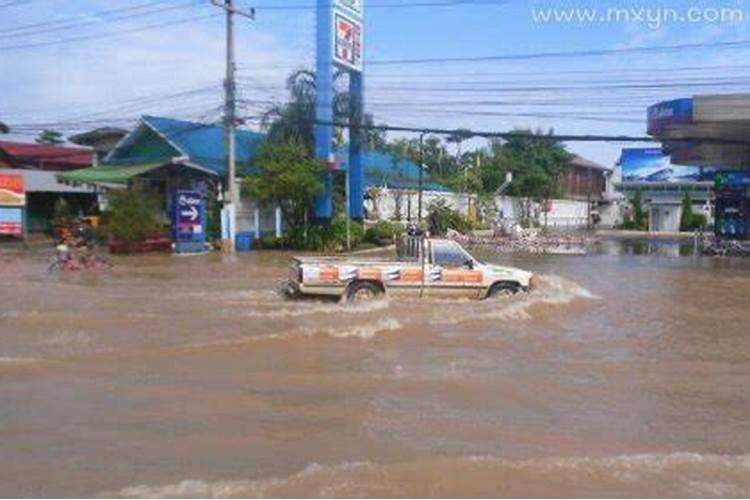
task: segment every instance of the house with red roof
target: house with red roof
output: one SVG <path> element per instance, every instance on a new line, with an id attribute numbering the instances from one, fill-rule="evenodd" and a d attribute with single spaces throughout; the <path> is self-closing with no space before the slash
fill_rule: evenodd
<path id="1" fill-rule="evenodd" d="M 88 168 L 95 164 L 95 152 L 90 149 L 63 146 L 7 141 L 0 141 L 0 174 L 21 174 L 24 178 L 28 230 L 32 232 L 47 230 L 53 217 L 54 207 L 59 199 L 64 199 L 76 214 L 87 214 L 96 206 L 97 196 L 95 188 L 91 186 L 65 184 L 58 181 L 56 176 L 61 173 Z"/>

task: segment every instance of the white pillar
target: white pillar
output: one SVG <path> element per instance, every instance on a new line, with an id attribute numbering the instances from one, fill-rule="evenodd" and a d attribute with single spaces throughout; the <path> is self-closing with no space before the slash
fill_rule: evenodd
<path id="1" fill-rule="evenodd" d="M 260 210 L 257 201 L 254 205 L 254 232 L 256 240 L 261 238 L 260 213 Z"/>
<path id="2" fill-rule="evenodd" d="M 275 236 L 279 239 L 282 235 L 282 216 L 281 207 L 277 205 L 275 209 Z"/>

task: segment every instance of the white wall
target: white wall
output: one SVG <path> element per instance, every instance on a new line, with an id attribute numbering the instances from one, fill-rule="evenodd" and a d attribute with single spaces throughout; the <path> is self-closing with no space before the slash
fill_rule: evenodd
<path id="1" fill-rule="evenodd" d="M 418 194 L 413 191 L 405 191 L 381 189 L 377 202 L 378 214 L 374 218 L 374 203 L 368 200 L 365 205 L 371 218 L 381 220 L 396 220 L 396 206 L 401 203 L 400 220 L 404 222 L 408 220 L 408 209 L 411 205 L 411 219 L 415 221 L 418 217 Z M 502 219 L 506 221 L 515 221 L 530 217 L 540 225 L 545 224 L 545 214 L 543 210 L 543 204 L 533 202 L 520 198 L 505 196 L 500 196 L 495 199 L 494 219 L 490 214 L 483 214 L 489 223 L 497 222 Z M 551 200 L 550 210 L 546 215 L 547 227 L 565 229 L 577 229 L 586 227 L 588 218 L 588 205 L 586 201 L 568 200 Z M 477 197 L 459 193 L 426 191 L 423 195 L 423 216 L 426 216 L 431 202 L 440 199 L 444 200 L 447 205 L 465 215 L 469 214 L 469 205 L 477 206 Z"/>

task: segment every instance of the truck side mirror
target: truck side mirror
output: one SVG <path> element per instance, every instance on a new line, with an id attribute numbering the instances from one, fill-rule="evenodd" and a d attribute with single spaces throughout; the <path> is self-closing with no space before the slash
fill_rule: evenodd
<path id="1" fill-rule="evenodd" d="M 465 267 L 466 267 L 471 270 L 475 269 L 474 268 L 474 261 L 471 259 L 467 259 L 464 263 Z"/>

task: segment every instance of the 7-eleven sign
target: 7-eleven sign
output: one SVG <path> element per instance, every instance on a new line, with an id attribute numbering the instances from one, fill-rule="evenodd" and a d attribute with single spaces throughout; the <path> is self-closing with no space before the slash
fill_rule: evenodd
<path id="1" fill-rule="evenodd" d="M 363 49 L 362 38 L 362 26 L 361 22 L 351 19 L 338 12 L 334 13 L 334 28 L 335 32 L 334 43 L 334 62 L 348 69 L 360 72 L 362 71 L 362 53 Z"/>

